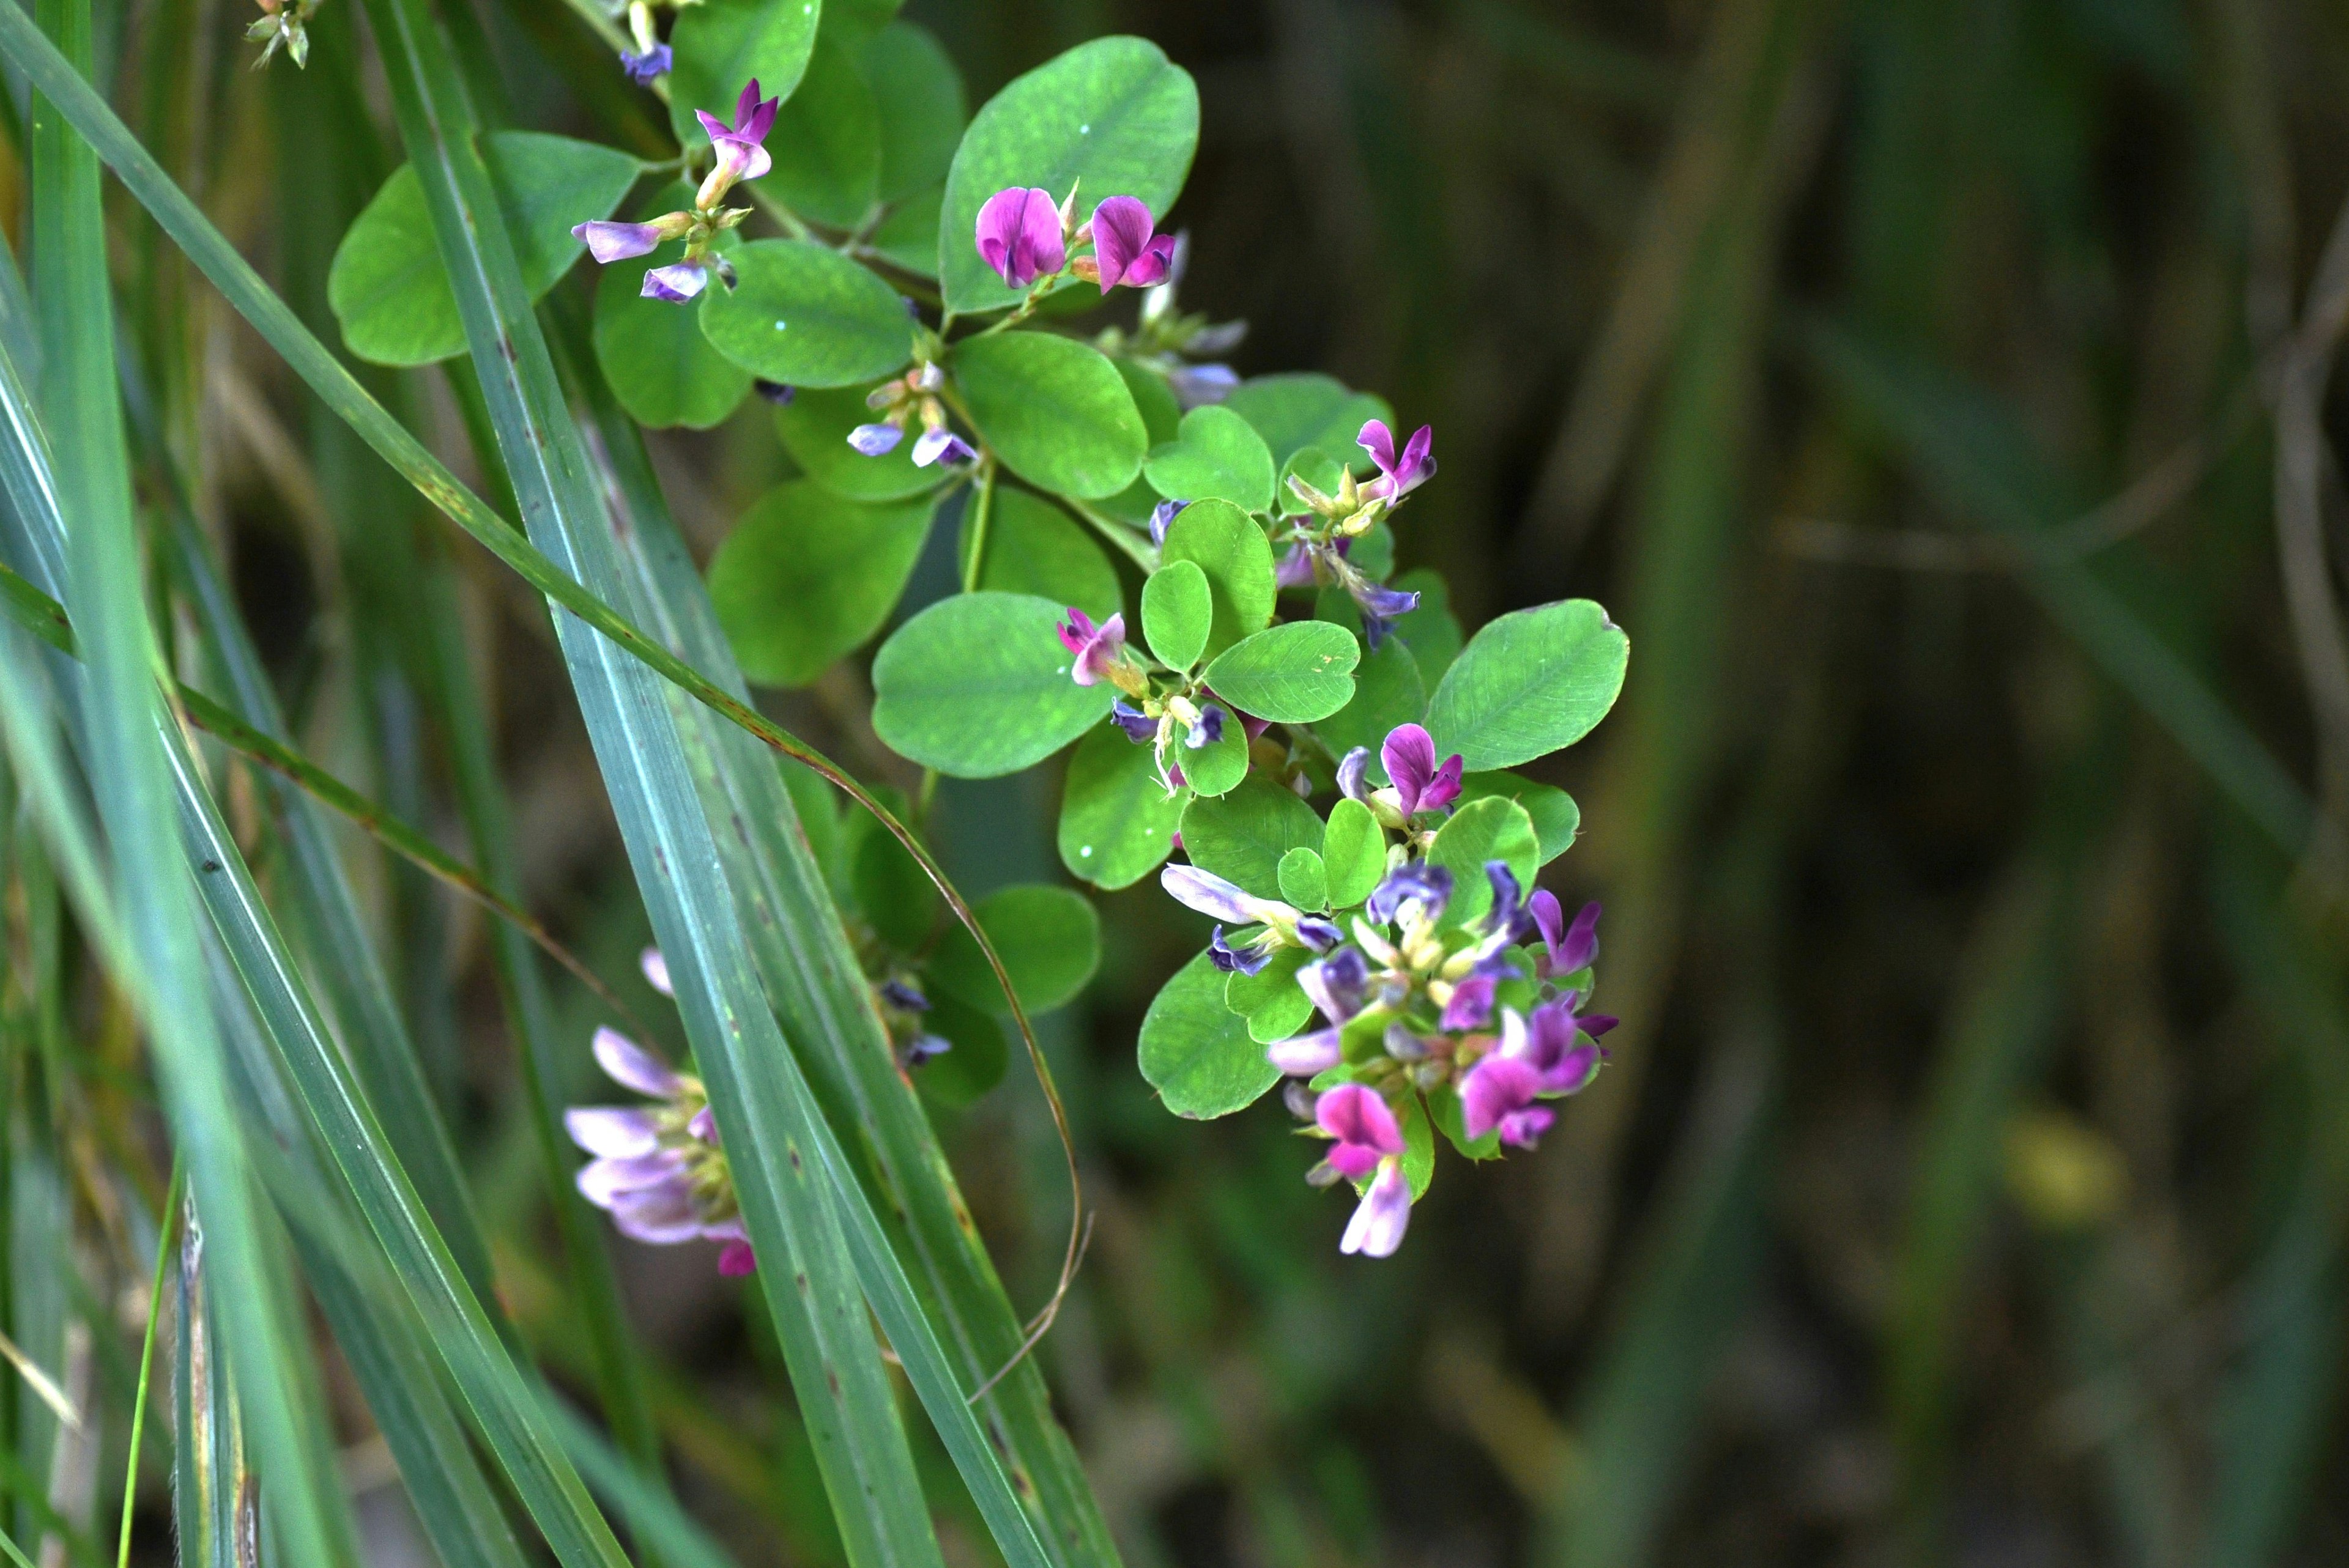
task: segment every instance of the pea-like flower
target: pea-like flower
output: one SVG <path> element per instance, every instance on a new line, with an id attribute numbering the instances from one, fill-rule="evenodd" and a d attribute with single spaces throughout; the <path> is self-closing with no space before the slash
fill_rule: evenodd
<path id="1" fill-rule="evenodd" d="M 1055 628 L 1061 644 L 1075 658 L 1070 673 L 1074 683 L 1081 686 L 1091 686 L 1105 676 L 1121 661 L 1125 646 L 1125 629 L 1122 613 L 1111 616 L 1106 622 L 1097 624 L 1081 610 L 1070 605 L 1066 618 Z"/>
<path id="2" fill-rule="evenodd" d="M 629 79 L 639 86 L 647 87 L 673 68 L 673 54 L 669 46 L 659 41 L 655 29 L 652 0 L 633 0 L 627 9 L 635 49 L 621 48 L 617 57 Z"/>
<path id="3" fill-rule="evenodd" d="M 905 432 L 900 426 L 885 422 L 870 422 L 854 427 L 846 437 L 848 444 L 862 455 L 874 457 L 885 455 L 893 450 L 902 441 Z"/>
<path id="4" fill-rule="evenodd" d="M 1146 205 L 1133 196 L 1112 196 L 1097 205 L 1088 228 L 1094 250 L 1091 257 L 1079 259 L 1073 269 L 1079 277 L 1097 283 L 1103 294 L 1122 284 L 1137 288 L 1148 288 L 1166 281 L 1174 258 L 1177 242 L 1173 234 L 1155 233 L 1154 219 Z"/>
<path id="5" fill-rule="evenodd" d="M 735 183 L 761 177 L 771 169 L 771 158 L 762 145 L 780 108 L 780 98 L 761 99 L 759 79 L 752 77 L 740 93 L 731 123 L 698 109 L 695 116 L 709 137 L 717 160 L 697 194 L 696 207 L 703 211 L 713 210 Z"/>
<path id="6" fill-rule="evenodd" d="M 564 1115 L 566 1132 L 592 1159 L 577 1173 L 576 1185 L 586 1200 L 607 1212 L 623 1234 L 651 1244 L 673 1244 L 698 1239 L 720 1242 L 719 1270 L 725 1275 L 752 1273 L 756 1260 L 743 1227 L 730 1174 L 701 1080 L 675 1069 L 616 1031 L 605 1027 L 595 1034 L 592 1048 L 598 1063 L 616 1082 L 655 1101 L 648 1105 L 573 1107 Z M 647 975 L 660 985 L 667 975 L 654 954 L 647 958 Z"/>
<path id="7" fill-rule="evenodd" d="M 1334 1142 L 1325 1160 L 1342 1177 L 1358 1181 L 1369 1176 L 1384 1158 L 1402 1155 L 1406 1146 L 1397 1119 L 1383 1097 L 1361 1084 L 1343 1084 L 1322 1092 L 1315 1105 L 1316 1123 Z"/>
<path id="8" fill-rule="evenodd" d="M 1438 765 L 1431 735 L 1419 724 L 1408 723 L 1391 730 L 1381 747 L 1381 759 L 1392 782 L 1398 807 L 1405 820 L 1421 811 L 1445 810 L 1458 799 L 1462 789 L 1463 757 L 1455 752 Z"/>
<path id="9" fill-rule="evenodd" d="M 1407 1230 L 1412 1199 L 1409 1181 L 1398 1155 L 1382 1161 L 1378 1173 L 1350 1220 L 1340 1243 L 1340 1253 L 1373 1258 L 1390 1257 L 1399 1247 Z"/>
<path id="10" fill-rule="evenodd" d="M 1527 903 L 1528 913 L 1542 939 L 1545 951 L 1535 957 L 1537 976 L 1544 979 L 1571 975 L 1592 965 L 1599 950 L 1596 932 L 1601 914 L 1601 904 L 1594 900 L 1583 907 L 1569 927 L 1564 923 L 1559 901 L 1547 890 L 1537 890 Z"/>
<path id="11" fill-rule="evenodd" d="M 1358 434 L 1358 444 L 1370 455 L 1380 476 L 1362 486 L 1361 493 L 1367 498 L 1394 502 L 1433 475 L 1437 465 L 1432 454 L 1432 426 L 1422 426 L 1410 438 L 1400 455 L 1396 452 L 1392 433 L 1382 420 L 1373 418 L 1366 422 Z"/>
<path id="12" fill-rule="evenodd" d="M 1012 288 L 1027 288 L 1040 276 L 1058 274 L 1067 263 L 1063 212 L 1050 192 L 1041 189 L 1010 187 L 998 192 L 984 202 L 977 219 L 976 244 L 982 260 Z"/>
<path id="13" fill-rule="evenodd" d="M 1504 1142 L 1529 1150 L 1554 1121 L 1555 1113 L 1537 1100 L 1577 1094 L 1594 1078 L 1605 1056 L 1596 1038 L 1616 1026 L 1615 1018 L 1598 1015 L 1577 1016 L 1572 998 L 1558 998 L 1537 1007 L 1528 1020 L 1513 1010 L 1505 1010 L 1502 1045 L 1472 1067 L 1460 1087 L 1464 1130 L 1473 1140 L 1498 1130 Z"/>
<path id="14" fill-rule="evenodd" d="M 926 429 L 916 440 L 911 459 L 916 467 L 926 467 L 937 464 L 958 464 L 975 460 L 978 453 L 958 436 L 947 428 Z"/>

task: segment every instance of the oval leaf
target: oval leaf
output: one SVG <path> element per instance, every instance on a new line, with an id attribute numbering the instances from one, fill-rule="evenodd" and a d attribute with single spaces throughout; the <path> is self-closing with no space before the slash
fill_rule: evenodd
<path id="1" fill-rule="evenodd" d="M 1186 507 L 1169 526 L 1161 554 L 1163 562 L 1191 561 L 1206 574 L 1213 602 L 1213 621 L 1203 655 L 1212 658 L 1243 639 L 1267 627 L 1277 600 L 1273 552 L 1262 529 L 1237 506 L 1223 500 L 1206 500 Z"/>
<path id="2" fill-rule="evenodd" d="M 1187 671 L 1201 656 L 1212 624 L 1213 604 L 1206 576 L 1195 562 L 1180 560 L 1165 563 L 1145 582 L 1142 597 L 1143 626 L 1151 650 L 1161 663 L 1176 671 Z"/>
<path id="3" fill-rule="evenodd" d="M 1269 1089 L 1280 1076 L 1267 1058 L 1265 1047 L 1251 1038 L 1245 1020 L 1225 1005 L 1226 978 L 1204 951 L 1177 972 L 1154 1000 L 1143 1021 L 1138 1046 L 1138 1064 L 1144 1078 L 1156 1088 L 1169 1111 L 1193 1119 L 1216 1118 L 1246 1108 Z"/>
<path id="4" fill-rule="evenodd" d="M 1545 865 L 1570 849 L 1579 829 L 1579 806 L 1565 789 L 1527 779 L 1507 771 L 1464 775 L 1461 783 L 1463 801 L 1495 796 L 1514 799 L 1526 810 L 1534 825 L 1540 846 L 1539 859 Z"/>
<path id="5" fill-rule="evenodd" d="M 874 664 L 874 729 L 884 742 L 906 758 L 955 777 L 987 778 L 1016 771 L 1051 755 L 1106 716 L 1114 692 L 1106 682 L 1081 687 L 1070 679 L 1071 658 L 1053 630 L 1064 608 L 1035 596 L 982 592 L 952 596 L 929 606 L 900 627 L 883 646 Z"/>
<path id="6" fill-rule="evenodd" d="M 941 185 L 948 171 L 968 117 L 967 98 L 959 72 L 934 35 L 916 23 L 898 21 L 856 45 L 857 57 L 879 114 L 881 156 L 878 196 L 893 203 Z M 934 242 L 921 271 L 928 272 L 936 261 Z"/>
<path id="7" fill-rule="evenodd" d="M 1344 708 L 1355 689 L 1352 673 L 1361 657 L 1361 645 L 1344 629 L 1318 620 L 1277 625 L 1247 638 L 1219 655 L 1206 669 L 1204 678 L 1216 693 L 1252 716 L 1280 723 L 1309 723 Z"/>
<path id="8" fill-rule="evenodd" d="M 1220 797 L 1231 791 L 1248 775 L 1249 742 L 1243 726 L 1235 721 L 1225 725 L 1219 739 L 1195 748 L 1184 745 L 1176 748 L 1171 760 L 1179 768 L 1187 785 L 1199 797 Z"/>
<path id="9" fill-rule="evenodd" d="M 1099 545 L 1058 507 L 1030 492 L 999 486 L 992 499 L 977 585 L 982 589 L 1032 595 L 1083 610 L 1100 622 L 1122 611 L 1123 596 L 1115 569 Z M 958 561 L 968 567 L 974 505 L 966 504 Z"/>
<path id="10" fill-rule="evenodd" d="M 1295 455 L 1307 448 L 1318 448 L 1330 464 L 1348 463 L 1364 476 L 1372 467 L 1357 441 L 1361 426 L 1371 418 L 1393 423 L 1391 407 L 1375 395 L 1352 391 L 1333 377 L 1317 373 L 1289 373 L 1252 378 L 1230 391 L 1220 406 L 1247 421 L 1266 442 L 1277 465 L 1287 465 Z"/>
<path id="11" fill-rule="evenodd" d="M 899 295 L 870 270 L 821 244 L 804 241 L 762 240 L 745 244 L 732 255 L 739 279 L 731 290 L 714 283 L 702 293 L 699 316 L 702 332 L 724 356 L 768 380 L 796 387 L 833 387 L 871 381 L 901 367 L 910 356 L 913 328 Z"/>
<path id="12" fill-rule="evenodd" d="M 1368 806 L 1350 799 L 1342 799 L 1331 809 L 1320 847 L 1330 908 L 1340 911 L 1363 903 L 1385 876 L 1388 847 L 1383 832 Z"/>
<path id="13" fill-rule="evenodd" d="M 1299 846 L 1287 851 L 1278 862 L 1278 875 L 1281 900 L 1302 911 L 1319 911 L 1327 906 L 1328 886 L 1326 869 L 1320 854 L 1313 848 Z"/>
<path id="14" fill-rule="evenodd" d="M 1220 799 L 1195 799 L 1181 820 L 1185 852 L 1192 864 L 1232 882 L 1257 897 L 1281 899 L 1279 869 L 1282 860 L 1293 848 L 1317 848 L 1323 841 L 1323 825 L 1315 811 L 1290 790 L 1260 778 L 1249 779 Z"/>
<path id="15" fill-rule="evenodd" d="M 672 126 L 682 147 L 708 150 L 709 139 L 693 111 L 705 110 L 730 124 L 739 96 L 750 79 L 757 78 L 762 96 L 791 98 L 808 66 L 817 36 L 820 7 L 807 0 L 704 0 L 679 7 L 669 39 L 674 61 L 667 80 Z"/>
<path id="16" fill-rule="evenodd" d="M 927 498 L 887 505 L 847 501 L 804 480 L 771 490 L 750 509 L 709 563 L 709 588 L 719 619 L 749 679 L 773 686 L 802 686 L 880 629 L 900 596 L 926 537 L 933 506 Z"/>
<path id="17" fill-rule="evenodd" d="M 854 227 L 866 217 L 878 199 L 883 160 L 883 136 L 879 111 L 854 50 L 820 36 L 799 88 L 782 103 L 765 142 L 773 167 L 763 181 L 772 194 L 802 217 L 840 227 Z"/>
<path id="18" fill-rule="evenodd" d="M 848 432 L 876 417 L 864 402 L 866 388 L 861 386 L 834 388 L 795 388 L 792 400 L 776 410 L 776 427 L 783 446 L 808 478 L 837 494 L 861 501 L 895 500 L 937 489 L 945 478 L 936 468 L 918 468 L 912 462 L 913 440 L 901 441 L 894 450 L 874 458 L 862 454 L 847 443 Z"/>
<path id="19" fill-rule="evenodd" d="M 1092 903 L 1071 889 L 1038 884 L 1005 888 L 978 902 L 972 911 L 999 952 L 1022 1006 L 1033 1015 L 1049 1011 L 1071 1001 L 1095 972 L 1100 954 L 1100 923 Z M 928 977 L 940 988 L 971 1006 L 992 1012 L 1009 1012 L 993 972 L 970 934 L 957 923 L 946 934 L 927 968 Z"/>
<path id="20" fill-rule="evenodd" d="M 1376 783 L 1388 783 L 1378 752 L 1388 733 L 1398 726 L 1420 722 L 1424 716 L 1426 699 L 1419 667 L 1411 651 L 1391 636 L 1376 651 L 1366 655 L 1356 672 L 1354 695 L 1344 707 L 1314 726 L 1315 732 L 1339 758 L 1358 746 L 1371 750 L 1371 772 Z"/>
<path id="21" fill-rule="evenodd" d="M 659 253 L 604 265 L 596 280 L 592 341 L 606 383 L 629 416 L 647 427 L 710 428 L 728 418 L 751 387 L 751 374 L 720 356 L 701 333 L 695 307 L 641 296 L 644 273 L 668 259 Z M 667 187 L 636 210 L 642 220 L 690 205 L 694 191 L 679 182 Z M 740 244 L 730 232 L 719 237 L 718 249 L 730 256 Z"/>
<path id="22" fill-rule="evenodd" d="M 1485 797 L 1459 807 L 1440 830 L 1428 852 L 1429 862 L 1450 870 L 1455 883 L 1445 914 L 1446 923 L 1472 924 L 1491 909 L 1493 892 L 1484 866 L 1493 860 L 1506 862 L 1517 878 L 1521 889 L 1529 894 L 1539 862 L 1539 841 L 1530 817 L 1517 803 L 1504 797 Z"/>
<path id="23" fill-rule="evenodd" d="M 1076 877 L 1104 889 L 1124 888 L 1154 871 L 1166 860 L 1191 792 L 1178 789 L 1171 798 L 1155 777 L 1151 746 L 1131 742 L 1115 726 L 1102 725 L 1086 734 L 1071 757 L 1057 832 L 1057 844 L 1063 863 Z"/>
<path id="24" fill-rule="evenodd" d="M 1431 700 L 1426 723 L 1441 755 L 1458 751 L 1470 772 L 1516 766 L 1566 747 L 1585 736 L 1610 708 L 1621 688 L 1628 659 L 1628 639 L 1594 601 L 1573 600 L 1507 614 L 1483 626 L 1446 672 Z"/>
<path id="25" fill-rule="evenodd" d="M 978 432 L 1016 474 L 1044 490 L 1086 500 L 1112 495 L 1133 483 L 1147 444 L 1145 427 L 1123 380 L 1109 360 L 1086 344 L 1044 333 L 1020 331 L 968 339 L 955 347 L 950 364 L 955 378 Z"/>
<path id="26" fill-rule="evenodd" d="M 1220 406 L 1210 405 L 1191 410 L 1181 418 L 1177 439 L 1151 450 L 1143 468 L 1150 483 L 1164 497 L 1185 500 L 1221 498 L 1254 513 L 1269 510 L 1274 496 L 1275 467 L 1267 443 L 1244 418 Z"/>
<path id="27" fill-rule="evenodd" d="M 327 278 L 328 300 L 352 354 L 378 364 L 409 366 L 432 363 L 465 351 L 463 329 L 426 209 L 422 187 L 412 166 L 403 165 L 390 176 L 357 216 L 337 247 Z M 573 225 L 611 214 L 642 169 L 636 159 L 609 147 L 538 132 L 500 131 L 484 138 L 482 150 L 512 240 L 525 288 L 533 301 L 546 293 L 585 250 L 570 232 Z"/>
<path id="28" fill-rule="evenodd" d="M 1011 305 L 1020 297 L 980 260 L 974 242 L 978 210 L 988 198 L 1006 186 L 1041 187 L 1061 197 L 1075 184 L 1087 211 L 1105 197 L 1122 194 L 1138 197 L 1154 214 L 1164 218 L 1187 175 L 1198 134 L 1198 95 L 1190 77 L 1145 39 L 1116 36 L 1082 44 L 1009 83 L 979 110 L 956 152 L 947 181 L 937 263 L 947 309 L 966 314 Z"/>

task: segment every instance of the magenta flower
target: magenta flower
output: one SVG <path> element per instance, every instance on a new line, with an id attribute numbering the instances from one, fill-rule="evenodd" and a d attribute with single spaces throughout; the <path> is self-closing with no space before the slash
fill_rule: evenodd
<path id="1" fill-rule="evenodd" d="M 1330 1165 L 1351 1181 L 1368 1176 L 1385 1157 L 1402 1155 L 1405 1144 L 1395 1116 L 1382 1097 L 1364 1085 L 1349 1083 L 1326 1089 L 1316 1101 L 1315 1119 L 1320 1129 L 1336 1141 L 1327 1157 Z"/>
<path id="2" fill-rule="evenodd" d="M 1060 211 L 1049 191 L 1012 187 L 999 191 L 983 205 L 977 219 L 976 245 L 984 262 L 1013 288 L 1026 288 L 1040 275 L 1057 274 L 1065 265 L 1066 254 Z"/>
<path id="3" fill-rule="evenodd" d="M 641 296 L 673 303 L 680 303 L 695 298 L 706 285 L 709 274 L 703 266 L 694 262 L 680 262 L 650 270 L 646 273 L 640 293 Z"/>
<path id="4" fill-rule="evenodd" d="M 978 452 L 954 432 L 943 428 L 925 431 L 916 440 L 912 456 L 915 466 L 926 467 L 940 463 L 957 464 L 975 459 Z"/>
<path id="5" fill-rule="evenodd" d="M 1530 1150 L 1554 1119 L 1554 1112 L 1536 1103 L 1541 1091 L 1542 1075 L 1533 1065 L 1519 1057 L 1495 1053 L 1484 1058 L 1467 1074 L 1460 1088 L 1464 1133 L 1473 1140 L 1498 1130 L 1505 1142 Z"/>
<path id="6" fill-rule="evenodd" d="M 621 1233 L 651 1244 L 672 1244 L 701 1238 L 723 1243 L 719 1269 L 726 1274 L 747 1274 L 756 1263 L 741 1226 L 730 1173 L 702 1085 L 610 1028 L 598 1029 L 592 1045 L 596 1060 L 615 1081 L 653 1099 L 652 1105 L 574 1107 L 565 1111 L 564 1127 L 574 1143 L 593 1157 L 575 1175 L 576 1188 L 587 1201 L 608 1212 Z M 657 950 L 647 950 L 644 961 L 647 977 L 666 992 L 667 974 Z"/>
<path id="7" fill-rule="evenodd" d="M 1433 739 L 1425 729 L 1417 724 L 1406 724 L 1392 729 L 1381 748 L 1381 759 L 1392 781 L 1401 811 L 1406 819 L 1419 811 L 1443 810 L 1457 799 L 1461 792 L 1463 758 L 1455 753 L 1438 765 Z"/>
<path id="8" fill-rule="evenodd" d="M 1541 978 L 1570 975 L 1592 965 L 1598 954 L 1597 928 L 1602 907 L 1596 900 L 1584 905 L 1569 927 L 1563 923 L 1561 904 L 1548 890 L 1537 890 L 1528 902 L 1528 910 L 1544 943 L 1545 952 L 1536 957 L 1537 974 Z"/>
<path id="9" fill-rule="evenodd" d="M 1364 1194 L 1341 1239 L 1340 1253 L 1375 1258 L 1390 1257 L 1399 1247 L 1408 1226 L 1411 1201 L 1410 1183 L 1399 1159 L 1392 1158 L 1381 1163 L 1377 1178 Z"/>
<path id="10" fill-rule="evenodd" d="M 759 79 L 751 77 L 739 96 L 731 125 L 698 109 L 696 116 L 711 140 L 718 160 L 703 186 L 697 204 L 707 211 L 737 181 L 758 179 L 771 169 L 771 159 L 761 143 L 774 122 L 781 98 L 761 99 Z"/>
<path id="11" fill-rule="evenodd" d="M 1358 434 L 1358 444 L 1370 455 L 1381 476 L 1361 487 L 1363 496 L 1394 502 L 1435 473 L 1436 464 L 1432 455 L 1432 426 L 1423 426 L 1413 435 L 1399 459 L 1395 450 L 1392 433 L 1383 421 L 1374 418 L 1366 422 Z"/>
<path id="12" fill-rule="evenodd" d="M 1497 979 L 1493 975 L 1473 975 L 1455 984 L 1441 1016 L 1440 1026 L 1447 1031 L 1480 1029 L 1489 1022 L 1494 1009 Z"/>
<path id="13" fill-rule="evenodd" d="M 1133 196 L 1114 196 L 1102 201 L 1094 211 L 1092 227 L 1098 284 L 1104 294 L 1121 284 L 1138 288 L 1154 285 L 1166 280 L 1175 252 L 1175 237 L 1154 232 L 1154 222 L 1147 206 Z"/>
<path id="14" fill-rule="evenodd" d="M 1068 618 L 1056 628 L 1064 647 L 1075 657 L 1071 678 L 1081 686 L 1093 686 L 1117 664 L 1124 648 L 1125 634 L 1122 613 L 1097 625 L 1085 613 L 1072 606 L 1068 608 Z"/>

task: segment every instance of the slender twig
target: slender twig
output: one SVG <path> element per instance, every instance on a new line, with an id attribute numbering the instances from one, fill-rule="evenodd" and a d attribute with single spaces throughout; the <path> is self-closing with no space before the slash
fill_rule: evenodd
<path id="1" fill-rule="evenodd" d="M 1056 498 L 1096 531 L 1110 543 L 1134 562 L 1145 574 L 1156 570 L 1159 564 L 1158 552 L 1131 528 L 1102 514 L 1081 500 L 1063 495 Z"/>
<path id="2" fill-rule="evenodd" d="M 156 1253 L 128 1445 L 129 1449 L 119 1527 L 117 1568 L 128 1568 L 132 1532 L 132 1516 L 137 1487 L 138 1460 L 143 1432 L 164 1280 L 171 1253 L 170 1240 L 180 1212 L 180 1198 L 184 1180 L 184 1165 L 177 1151 L 157 1234 Z"/>
<path id="3" fill-rule="evenodd" d="M 964 593 L 976 592 L 981 576 L 998 470 L 997 459 L 990 454 L 983 459 L 980 465 L 978 494 L 972 502 L 968 530 L 969 546 L 961 574 L 961 586 Z"/>

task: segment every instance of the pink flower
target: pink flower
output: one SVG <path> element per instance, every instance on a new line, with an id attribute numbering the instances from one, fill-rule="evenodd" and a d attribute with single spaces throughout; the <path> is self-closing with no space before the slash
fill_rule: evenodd
<path id="1" fill-rule="evenodd" d="M 1066 253 L 1059 209 L 1049 191 L 1012 187 L 997 192 L 981 207 L 977 222 L 976 245 L 982 259 L 1013 288 L 1026 288 L 1040 275 L 1058 273 L 1065 264 Z"/>
<path id="2" fill-rule="evenodd" d="M 1066 649 L 1075 657 L 1071 677 L 1079 686 L 1089 686 L 1097 683 L 1118 661 L 1124 648 L 1125 634 L 1122 613 L 1097 625 L 1085 613 L 1072 606 L 1068 608 L 1067 618 L 1055 630 Z"/>
<path id="3" fill-rule="evenodd" d="M 657 247 L 666 236 L 656 224 L 596 221 L 575 225 L 571 232 L 585 242 L 596 263 L 606 263 L 646 254 Z"/>
<path id="4" fill-rule="evenodd" d="M 1367 497 L 1394 501 L 1434 474 L 1437 466 L 1432 455 L 1432 426 L 1423 426 L 1414 433 L 1398 459 L 1392 432 L 1383 421 L 1373 418 L 1366 422 L 1358 434 L 1358 443 L 1370 455 L 1381 476 L 1364 485 L 1361 493 Z"/>
<path id="5" fill-rule="evenodd" d="M 1154 233 L 1154 221 L 1147 206 L 1133 196 L 1112 196 L 1100 203 L 1093 213 L 1092 228 L 1099 286 L 1104 294 L 1120 284 L 1137 288 L 1152 286 L 1165 281 L 1175 252 L 1174 235 Z"/>
<path id="6" fill-rule="evenodd" d="M 1375 1258 L 1390 1257 L 1398 1248 L 1407 1229 L 1412 1197 L 1409 1181 L 1398 1157 L 1382 1161 L 1377 1177 L 1363 1196 L 1341 1239 L 1340 1253 Z"/>
<path id="7" fill-rule="evenodd" d="M 1437 765 L 1433 743 L 1426 729 L 1416 724 L 1406 724 L 1392 729 L 1381 748 L 1381 758 L 1396 790 L 1401 811 L 1405 819 L 1421 810 L 1441 810 L 1452 804 L 1460 796 L 1463 758 L 1455 753 Z"/>
<path id="8" fill-rule="evenodd" d="M 1325 1090 L 1315 1102 L 1316 1123 L 1336 1141 L 1327 1156 L 1330 1165 L 1352 1181 L 1369 1175 L 1385 1156 L 1401 1156 L 1405 1145 L 1397 1119 L 1382 1097 L 1364 1085 L 1348 1083 Z"/>
<path id="9" fill-rule="evenodd" d="M 771 168 L 771 160 L 761 143 L 774 122 L 781 98 L 761 99 L 759 79 L 752 77 L 740 94 L 731 125 L 698 109 L 695 115 L 710 139 L 717 154 L 717 164 L 703 186 L 698 204 L 705 209 L 713 205 L 734 182 L 760 178 Z"/>

